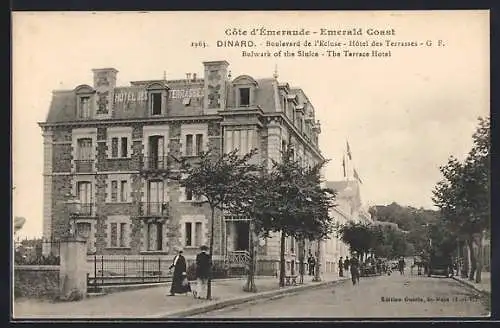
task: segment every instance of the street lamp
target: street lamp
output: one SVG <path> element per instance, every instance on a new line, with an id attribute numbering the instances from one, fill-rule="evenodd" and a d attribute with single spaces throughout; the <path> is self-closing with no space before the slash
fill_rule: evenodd
<path id="1" fill-rule="evenodd" d="M 66 205 L 68 210 L 69 216 L 69 221 L 70 227 L 69 232 L 70 236 L 75 237 L 76 237 L 76 219 L 77 219 L 80 212 L 81 208 L 80 200 L 76 197 L 68 193 L 67 198 Z"/>

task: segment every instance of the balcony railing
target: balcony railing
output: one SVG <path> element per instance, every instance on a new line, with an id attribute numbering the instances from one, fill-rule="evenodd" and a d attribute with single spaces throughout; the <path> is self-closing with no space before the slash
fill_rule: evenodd
<path id="1" fill-rule="evenodd" d="M 168 156 L 159 156 L 161 157 L 154 156 L 150 156 L 148 157 L 144 157 L 141 167 L 144 170 L 164 170 L 168 169 Z"/>
<path id="2" fill-rule="evenodd" d="M 72 214 L 78 217 L 90 217 L 94 216 L 94 206 L 96 206 L 92 203 L 79 203 L 78 208 L 78 212 Z"/>
<path id="3" fill-rule="evenodd" d="M 74 161 L 75 165 L 75 171 L 78 173 L 86 173 L 93 172 L 93 168 L 94 160 L 76 160 Z"/>
<path id="4" fill-rule="evenodd" d="M 249 252 L 246 250 L 236 250 L 234 251 L 228 251 L 228 252 L 225 259 L 227 264 L 230 266 L 245 266 L 249 264 L 250 258 Z"/>
<path id="5" fill-rule="evenodd" d="M 168 210 L 169 210 L 167 202 L 145 202 L 141 203 L 141 215 L 143 216 L 147 216 L 164 217 L 168 216 Z"/>

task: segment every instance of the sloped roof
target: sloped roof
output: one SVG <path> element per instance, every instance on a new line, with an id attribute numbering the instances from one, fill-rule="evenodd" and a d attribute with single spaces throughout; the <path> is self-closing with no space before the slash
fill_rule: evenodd
<path id="1" fill-rule="evenodd" d="M 258 87 L 255 91 L 256 104 L 261 107 L 264 112 L 276 112 L 275 100 L 275 87 L 274 82 L 276 81 L 272 78 L 264 78 L 262 79 L 257 79 Z"/>

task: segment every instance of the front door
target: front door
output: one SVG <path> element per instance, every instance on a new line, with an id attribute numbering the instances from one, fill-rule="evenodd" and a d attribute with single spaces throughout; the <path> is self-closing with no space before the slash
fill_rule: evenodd
<path id="1" fill-rule="evenodd" d="M 235 246 L 235 250 L 248 250 L 249 248 L 249 222 L 247 221 L 236 221 L 235 223 L 236 241 Z"/>

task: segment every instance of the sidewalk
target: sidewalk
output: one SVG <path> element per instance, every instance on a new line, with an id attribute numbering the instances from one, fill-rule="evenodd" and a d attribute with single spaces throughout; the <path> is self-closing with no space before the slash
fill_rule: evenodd
<path id="1" fill-rule="evenodd" d="M 285 287 L 280 290 L 277 277 L 257 277 L 255 282 L 259 293 L 245 293 L 242 288 L 247 279 L 212 281 L 212 293 L 214 299 L 210 301 L 195 299 L 190 295 L 178 295 L 171 297 L 167 296 L 170 285 L 137 290 L 124 291 L 97 297 L 88 298 L 78 302 L 67 302 L 56 303 L 48 301 L 29 300 L 15 301 L 13 306 L 14 318 L 18 319 L 35 318 L 63 318 L 74 319 L 97 318 L 159 318 L 169 316 L 177 316 L 176 313 L 185 313 L 191 309 L 196 312 L 205 307 L 223 307 L 225 302 L 240 303 L 249 298 L 271 297 L 273 293 L 285 293 L 326 283 L 339 280 L 338 276 L 325 275 L 321 283 L 312 282 L 312 277 L 304 276 L 304 285 L 298 285 L 303 288 L 291 287 Z"/>
<path id="2" fill-rule="evenodd" d="M 466 285 L 484 294 L 492 295 L 491 294 L 491 273 L 489 272 L 482 272 L 481 275 L 481 283 L 477 283 L 466 278 L 462 278 L 458 276 L 454 276 L 453 278 L 461 283 Z"/>

